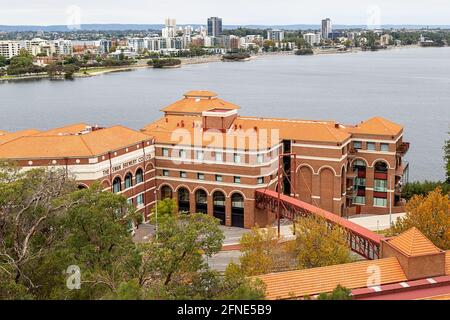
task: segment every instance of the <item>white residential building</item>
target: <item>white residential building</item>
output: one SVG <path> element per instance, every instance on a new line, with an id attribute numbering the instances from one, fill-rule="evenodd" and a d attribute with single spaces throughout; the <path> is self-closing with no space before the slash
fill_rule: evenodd
<path id="1" fill-rule="evenodd" d="M 284 32 L 285 31 L 276 29 L 272 29 L 267 31 L 267 40 L 271 40 L 277 42 L 279 42 L 283 41 L 284 37 Z"/>
<path id="2" fill-rule="evenodd" d="M 171 38 L 176 36 L 177 35 L 176 20 L 174 19 L 167 18 L 165 21 L 165 28 L 162 29 L 162 37 L 165 38 Z"/>
<path id="3" fill-rule="evenodd" d="M 303 35 L 304 40 L 311 46 L 317 45 L 320 44 L 321 40 L 321 34 L 317 33 L 307 33 Z"/>
<path id="4" fill-rule="evenodd" d="M 0 41 L 0 54 L 8 59 L 10 59 L 15 56 L 19 54 L 21 47 L 21 46 L 20 42 L 16 41 Z"/>

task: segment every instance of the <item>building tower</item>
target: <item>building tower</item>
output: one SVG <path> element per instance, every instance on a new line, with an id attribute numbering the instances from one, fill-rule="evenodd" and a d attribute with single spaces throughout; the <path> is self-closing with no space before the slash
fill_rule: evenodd
<path id="1" fill-rule="evenodd" d="M 329 34 L 332 33 L 332 27 L 330 18 L 325 18 L 327 19 L 322 20 L 321 29 L 322 38 L 325 39 L 329 39 Z"/>
<path id="2" fill-rule="evenodd" d="M 176 20 L 174 19 L 167 18 L 165 21 L 165 28 L 162 29 L 162 37 L 165 38 L 171 38 L 176 36 Z"/>
<path id="3" fill-rule="evenodd" d="M 208 30 L 208 36 L 215 37 L 217 37 L 221 35 L 222 33 L 222 19 L 217 17 L 210 17 L 212 18 L 208 18 L 207 24 Z"/>

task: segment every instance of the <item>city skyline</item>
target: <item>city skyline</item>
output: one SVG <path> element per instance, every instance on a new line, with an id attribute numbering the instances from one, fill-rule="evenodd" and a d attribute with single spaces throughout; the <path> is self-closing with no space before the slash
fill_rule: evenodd
<path id="1" fill-rule="evenodd" d="M 175 0 L 169 3 L 162 3 L 154 1 L 131 0 L 125 8 L 122 3 L 101 0 L 94 3 L 86 0 L 71 1 L 63 0 L 56 3 L 50 0 L 45 0 L 37 3 L 21 0 L 6 4 L 6 0 L 0 0 L 0 5 L 3 4 L 2 15 L 2 25 L 41 25 L 88 24 L 160 24 L 168 16 L 176 18 L 179 24 L 206 24 L 207 17 L 218 16 L 224 19 L 224 25 L 281 25 L 304 24 L 319 24 L 323 18 L 330 17 L 334 24 L 349 25 L 384 25 L 388 24 L 405 25 L 449 25 L 450 7 L 442 6 L 442 0 L 434 0 L 412 3 L 405 0 L 399 0 L 394 3 L 386 0 L 371 1 L 367 0 L 359 1 L 349 0 L 338 4 L 330 0 L 320 0 L 313 4 L 308 4 L 306 11 L 305 3 L 292 0 L 285 0 L 282 4 L 264 0 L 260 1 L 252 0 L 243 3 L 232 0 L 226 3 L 214 3 L 204 0 L 197 0 L 190 3 L 189 7 L 180 1 Z M 195 6 L 196 10 L 187 10 Z"/>

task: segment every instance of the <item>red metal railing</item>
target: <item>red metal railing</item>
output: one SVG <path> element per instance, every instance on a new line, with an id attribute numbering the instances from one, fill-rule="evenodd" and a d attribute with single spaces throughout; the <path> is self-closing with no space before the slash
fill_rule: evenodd
<path id="1" fill-rule="evenodd" d="M 266 189 L 258 189 L 255 193 L 255 203 L 257 208 L 280 213 L 278 218 L 285 218 L 291 220 L 312 214 L 323 218 L 331 225 L 338 225 L 345 233 L 347 243 L 351 250 L 368 259 L 378 259 L 380 256 L 380 245 L 383 237 L 361 226 L 351 222 L 332 213 L 322 209 L 289 196 L 277 193 L 278 192 Z"/>

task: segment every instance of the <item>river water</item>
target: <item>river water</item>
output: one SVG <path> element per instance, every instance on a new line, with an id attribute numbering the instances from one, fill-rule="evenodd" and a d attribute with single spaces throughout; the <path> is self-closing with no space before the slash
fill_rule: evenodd
<path id="1" fill-rule="evenodd" d="M 162 116 L 160 109 L 180 98 L 184 92 L 194 89 L 204 89 L 216 91 L 220 97 L 241 106 L 240 115 L 308 119 L 335 120 L 345 124 L 353 124 L 374 116 L 382 116 L 405 126 L 405 141 L 411 142 L 411 147 L 406 159 L 410 162 L 410 180 L 444 179 L 442 147 L 450 127 L 450 48 L 435 48 L 393 49 L 388 51 L 308 56 L 267 56 L 243 63 L 214 63 L 182 66 L 184 68 L 167 70 L 147 69 L 108 74 L 70 81 L 58 80 L 41 80 L 0 83 L 0 129 L 10 131 L 28 128 L 46 129 L 82 121 L 106 126 L 120 124 L 137 129 Z"/>

